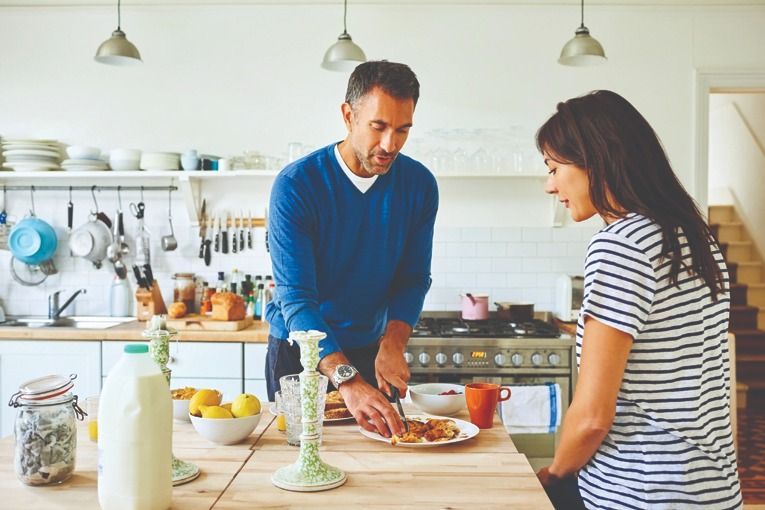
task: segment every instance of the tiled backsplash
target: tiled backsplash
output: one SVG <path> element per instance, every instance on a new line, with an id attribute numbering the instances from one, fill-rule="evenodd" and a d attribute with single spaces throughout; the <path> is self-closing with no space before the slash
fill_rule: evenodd
<path id="1" fill-rule="evenodd" d="M 425 302 L 425 310 L 454 310 L 460 308 L 460 294 L 465 292 L 489 294 L 492 310 L 494 301 L 517 301 L 534 303 L 537 310 L 552 310 L 555 298 L 555 281 L 559 274 L 581 274 L 587 245 L 595 231 L 593 227 L 572 227 L 566 228 L 530 227 L 494 228 L 477 227 L 473 228 L 436 228 L 432 263 L 433 283 Z"/>
<path id="2" fill-rule="evenodd" d="M 457 310 L 460 305 L 460 294 L 464 292 L 488 293 L 491 301 L 520 301 L 533 302 L 538 310 L 549 310 L 553 307 L 555 278 L 562 273 L 581 273 L 585 251 L 594 230 L 590 227 L 571 227 L 565 228 L 533 227 L 489 228 L 485 227 L 461 228 L 444 227 L 436 229 L 433 256 L 433 284 L 425 302 L 425 310 Z M 65 226 L 66 200 L 56 199 L 40 193 L 36 199 L 36 214 L 53 225 L 59 235 L 59 247 L 54 261 L 60 273 L 49 277 L 41 286 L 24 287 L 12 280 L 9 270 L 10 253 L 0 249 L 0 302 L 8 314 L 28 314 L 43 315 L 47 313 L 47 295 L 61 289 L 63 301 L 77 288 L 86 288 L 88 293 L 77 298 L 74 309 L 67 310 L 66 314 L 109 315 L 109 290 L 114 276 L 111 264 L 107 261 L 97 271 L 89 261 L 69 256 Z M 238 254 L 214 254 L 209 268 L 198 258 L 199 242 L 197 227 L 191 227 L 180 200 L 174 200 L 173 215 L 179 247 L 171 253 L 159 250 L 159 238 L 169 233 L 166 215 L 167 205 L 162 192 L 147 194 L 147 226 L 151 232 L 153 269 L 167 302 L 172 300 L 173 287 L 172 274 L 178 272 L 192 272 L 214 283 L 217 270 L 228 272 L 235 268 L 244 274 L 271 274 L 271 264 L 264 245 L 264 229 L 254 229 L 254 248 Z M 87 220 L 87 211 L 93 207 L 88 193 L 80 193 L 75 196 L 75 228 Z M 127 239 L 132 248 L 138 221 L 129 213 L 128 203 L 136 198 L 126 193 L 123 199 Z M 10 213 L 19 217 L 28 206 L 20 195 L 9 196 Z M 112 216 L 117 209 L 116 196 L 111 201 L 106 193 L 100 193 L 99 201 L 100 208 Z M 129 267 L 134 262 L 131 255 L 126 261 Z M 128 276 L 133 283 L 132 270 Z"/>

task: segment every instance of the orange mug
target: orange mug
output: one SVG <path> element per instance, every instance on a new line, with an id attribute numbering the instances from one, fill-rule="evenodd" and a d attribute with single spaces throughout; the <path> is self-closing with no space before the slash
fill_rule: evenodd
<path id="1" fill-rule="evenodd" d="M 509 399 L 511 395 L 510 388 L 491 383 L 471 383 L 465 385 L 465 397 L 470 417 L 470 421 L 481 429 L 487 429 L 493 427 L 494 414 L 498 403 Z"/>

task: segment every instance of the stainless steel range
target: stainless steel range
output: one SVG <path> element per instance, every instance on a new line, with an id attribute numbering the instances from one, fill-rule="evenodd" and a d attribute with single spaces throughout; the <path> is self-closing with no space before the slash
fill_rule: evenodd
<path id="1" fill-rule="evenodd" d="M 450 382 L 464 384 L 470 382 L 493 382 L 504 385 L 542 384 L 550 382 L 560 384 L 563 414 L 569 405 L 576 378 L 574 341 L 571 336 L 563 334 L 551 323 L 552 317 L 546 313 L 537 314 L 532 322 L 516 323 L 494 317 L 481 321 L 462 321 L 458 312 L 425 312 L 411 334 L 405 357 L 412 375 L 411 382 Z M 512 436 L 519 450 L 526 455 L 536 468 L 551 460 L 559 438 L 559 434 L 530 434 Z"/>

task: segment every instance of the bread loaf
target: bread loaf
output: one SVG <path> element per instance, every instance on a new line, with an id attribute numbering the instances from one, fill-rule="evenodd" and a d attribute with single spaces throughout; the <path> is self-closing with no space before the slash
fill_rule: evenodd
<path id="1" fill-rule="evenodd" d="M 245 306 L 242 297 L 230 292 L 220 292 L 215 294 L 211 297 L 212 309 L 212 320 L 233 321 L 245 319 Z"/>
<path id="2" fill-rule="evenodd" d="M 181 318 L 185 316 L 188 312 L 186 304 L 182 302 L 173 302 L 169 307 L 168 312 L 168 316 L 172 319 Z"/>

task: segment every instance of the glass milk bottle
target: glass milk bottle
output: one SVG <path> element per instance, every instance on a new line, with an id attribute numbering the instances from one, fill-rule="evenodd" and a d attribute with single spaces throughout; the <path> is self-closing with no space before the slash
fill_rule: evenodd
<path id="1" fill-rule="evenodd" d="M 125 346 L 122 357 L 109 374 L 102 390 L 99 403 L 99 435 L 98 498 L 102 510 L 166 510 L 171 506 L 172 490 L 171 466 L 172 452 L 172 403 L 165 376 L 149 355 L 147 344 L 132 344 Z"/>

